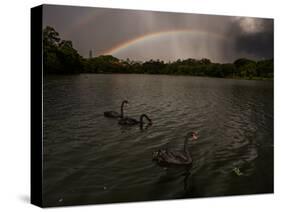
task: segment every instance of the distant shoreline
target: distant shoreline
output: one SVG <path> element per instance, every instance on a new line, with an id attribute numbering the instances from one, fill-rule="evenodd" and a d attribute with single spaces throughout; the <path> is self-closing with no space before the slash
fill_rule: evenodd
<path id="1" fill-rule="evenodd" d="M 270 58 L 258 60 L 254 60 L 246 58 L 238 58 L 231 63 L 216 63 L 207 58 L 196 59 L 194 58 L 179 59 L 172 62 L 167 62 L 157 59 L 151 59 L 147 61 L 135 61 L 128 58 L 126 60 L 120 59 L 111 55 L 102 55 L 94 57 L 90 56 L 87 58 L 81 56 L 76 49 L 73 48 L 72 41 L 68 40 L 61 40 L 57 31 L 48 25 L 44 30 L 43 43 L 43 66 L 44 74 L 80 74 L 84 73 L 105 74 L 139 74 L 166 75 L 199 76 L 214 78 L 226 78 L 252 80 L 272 80 L 274 77 L 274 59 Z"/>
<path id="2" fill-rule="evenodd" d="M 58 73 L 45 73 L 44 76 L 74 76 L 86 74 L 93 75 L 149 75 L 154 76 L 152 75 L 169 76 L 182 76 L 193 77 L 217 79 L 229 79 L 240 80 L 259 81 L 274 81 L 274 78 L 256 77 L 249 78 L 237 77 L 220 77 L 202 76 L 193 75 L 177 74 L 159 74 L 141 73 L 98 73 L 84 72 L 82 73 L 66 73 L 62 74 Z"/>

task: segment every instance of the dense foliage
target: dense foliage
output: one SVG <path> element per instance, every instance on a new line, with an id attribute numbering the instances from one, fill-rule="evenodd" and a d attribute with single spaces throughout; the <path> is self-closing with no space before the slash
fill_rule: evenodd
<path id="1" fill-rule="evenodd" d="M 59 36 L 59 33 L 55 31 L 52 27 L 47 26 L 43 32 L 43 58 L 44 72 L 47 73 L 63 74 L 74 73 L 79 73 L 83 68 L 83 61 L 82 63 L 83 58 L 78 54 L 77 50 L 74 49 L 71 41 L 61 40 Z"/>
<path id="2" fill-rule="evenodd" d="M 198 76 L 222 77 L 235 78 L 257 79 L 262 78 L 273 78 L 273 59 L 257 61 L 250 60 L 245 58 L 238 59 L 232 63 L 221 64 L 219 63 L 213 63 L 208 59 L 204 58 L 199 60 L 190 58 L 188 59 L 165 63 L 164 61 L 156 60 L 150 60 L 145 62 L 126 60 L 121 60 L 110 55 L 104 55 L 92 58 L 84 58 L 78 54 L 77 50 L 74 49 L 71 41 L 61 40 L 58 33 L 51 27 L 47 26 L 43 31 L 44 73 L 61 74 L 92 73 L 136 73 L 159 74 L 187 75 Z"/>

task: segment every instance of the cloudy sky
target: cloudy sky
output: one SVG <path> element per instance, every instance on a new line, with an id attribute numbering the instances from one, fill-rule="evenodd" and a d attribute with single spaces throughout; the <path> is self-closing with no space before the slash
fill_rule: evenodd
<path id="1" fill-rule="evenodd" d="M 89 50 L 93 51 L 94 56 L 105 54 L 110 54 L 122 59 L 131 58 L 129 59 L 143 61 L 151 59 L 158 59 L 166 61 L 173 61 L 178 59 L 195 58 L 208 58 L 215 62 L 232 62 L 238 58 L 245 57 L 253 59 L 264 59 L 273 57 L 273 19 L 268 19 L 244 17 L 222 16 L 176 13 L 114 9 L 83 7 L 45 5 L 43 11 L 43 23 L 44 27 L 48 25 L 54 27 L 59 33 L 61 38 L 65 40 L 71 40 L 79 53 L 85 57 L 89 56 Z"/>

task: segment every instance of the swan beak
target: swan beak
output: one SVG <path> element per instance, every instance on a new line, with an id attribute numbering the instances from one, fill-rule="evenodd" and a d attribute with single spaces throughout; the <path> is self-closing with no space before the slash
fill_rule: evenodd
<path id="1" fill-rule="evenodd" d="M 192 137 L 194 139 L 192 140 L 197 140 L 199 136 L 197 136 L 199 135 L 195 132 Z"/>

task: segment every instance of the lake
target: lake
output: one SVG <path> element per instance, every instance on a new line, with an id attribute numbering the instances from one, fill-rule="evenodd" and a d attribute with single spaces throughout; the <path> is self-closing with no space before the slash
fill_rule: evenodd
<path id="1" fill-rule="evenodd" d="M 43 99 L 43 126 L 44 145 L 43 172 L 43 205 L 50 206 L 135 201 L 188 198 L 267 193 L 273 193 L 273 154 L 274 150 L 273 135 L 273 81 L 257 81 L 181 76 L 122 74 L 105 75 L 101 74 L 80 74 L 82 75 L 44 76 Z M 152 159 L 152 152 L 162 148 L 179 150 L 183 148 L 184 135 L 192 131 L 198 132 L 200 138 L 195 142 L 189 142 L 188 148 L 193 160 L 192 168 L 178 167 L 159 167 Z M 129 105 L 124 107 L 126 115 L 137 118 L 145 112 L 153 121 L 153 126 L 147 126 L 142 130 L 137 126 L 126 127 L 118 125 L 118 120 L 105 118 L 102 112 L 113 110 L 119 112 L 121 103 L 125 99 L 129 101 Z"/>

